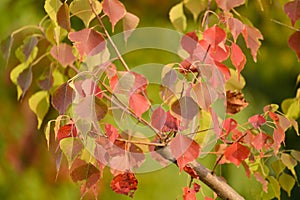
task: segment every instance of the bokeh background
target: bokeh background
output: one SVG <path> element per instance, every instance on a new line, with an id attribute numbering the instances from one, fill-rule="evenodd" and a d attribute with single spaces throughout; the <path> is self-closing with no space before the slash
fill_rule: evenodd
<path id="1" fill-rule="evenodd" d="M 44 199 L 49 200 L 53 199 L 58 200 L 80 199 L 80 187 L 73 183 L 66 172 L 66 162 L 62 161 L 64 166 L 56 179 L 55 150 L 48 151 L 43 131 L 36 131 L 36 120 L 34 115 L 28 108 L 26 101 L 18 102 L 16 96 L 16 89 L 9 79 L 9 68 L 5 68 L 4 58 L 0 57 L 0 64 L 0 199 L 7 200 L 35 200 Z M 258 63 L 253 63 L 249 51 L 245 49 L 245 44 L 241 41 L 242 45 L 247 53 L 248 62 L 242 74 L 248 82 L 245 89 L 246 97 L 250 105 L 240 117 L 246 116 L 260 111 L 264 105 L 271 103 L 280 104 L 284 99 L 294 97 L 297 89 L 296 82 L 297 76 L 300 72 L 300 66 L 294 53 L 287 45 L 288 37 L 292 34 L 292 30 L 273 21 L 277 20 L 290 26 L 290 22 L 283 10 L 284 0 L 262 1 L 248 1 L 247 6 L 237 9 L 240 13 L 248 18 L 264 34 L 264 40 L 258 55 Z M 182 187 L 186 185 L 189 180 L 185 174 L 180 174 L 176 166 L 170 166 L 159 171 L 138 175 L 139 187 L 135 195 L 135 199 L 149 200 L 182 199 Z M 0 0 L 0 42 L 8 37 L 11 32 L 23 26 L 37 24 L 45 15 L 43 8 L 44 0 Z M 171 7 L 180 1 L 173 0 L 124 0 L 127 10 L 140 17 L 140 27 L 155 26 L 173 28 L 168 19 L 168 13 Z M 223 167 L 222 174 L 227 179 L 229 183 L 248 199 L 256 199 L 261 190 L 260 184 L 252 178 L 246 178 L 243 169 L 231 165 Z M 99 199 L 103 200 L 114 199 L 130 199 L 127 197 L 114 194 L 109 187 L 109 183 L 112 178 L 106 170 Z M 168 63 L 166 57 L 161 55 L 151 56 L 147 54 L 143 56 L 138 56 L 135 64 L 149 62 Z M 287 133 L 286 149 L 300 149 L 300 138 L 296 136 L 295 132 L 291 131 Z M 285 192 L 282 192 L 282 199 L 300 199 L 300 187 L 294 187 L 292 197 L 288 198 Z M 211 157 L 203 161 L 207 167 L 211 167 L 215 158 Z M 196 25 L 191 22 L 189 28 L 193 29 Z M 300 175 L 300 167 L 297 165 L 296 171 Z M 204 189 L 208 197 L 211 193 Z M 54 112 L 50 111 L 48 120 Z M 259 2 L 263 2 L 263 11 Z M 300 27 L 300 23 L 296 23 L 296 27 Z M 187 13 L 190 19 L 193 17 Z M 91 198 L 87 195 L 86 199 Z"/>

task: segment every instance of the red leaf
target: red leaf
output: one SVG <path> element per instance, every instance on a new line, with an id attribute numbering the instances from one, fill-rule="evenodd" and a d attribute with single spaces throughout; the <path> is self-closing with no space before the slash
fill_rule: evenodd
<path id="1" fill-rule="evenodd" d="M 300 1 L 298 0 L 294 0 L 289 2 L 284 5 L 284 10 L 286 14 L 287 14 L 290 19 L 293 26 L 294 26 L 295 22 L 300 18 Z"/>
<path id="2" fill-rule="evenodd" d="M 123 4 L 118 0 L 103 0 L 102 4 L 104 13 L 108 16 L 110 21 L 112 25 L 112 29 L 114 32 L 114 28 L 116 24 L 116 23 L 124 17 L 126 13 L 126 10 Z"/>
<path id="3" fill-rule="evenodd" d="M 146 79 L 143 75 L 133 72 L 129 72 L 134 75 L 135 78 L 134 83 L 131 89 L 131 93 L 137 93 L 141 92 L 145 90 L 148 84 L 148 82 L 147 77 Z"/>
<path id="4" fill-rule="evenodd" d="M 249 158 L 248 157 L 250 153 L 249 149 L 246 147 L 237 142 L 229 146 L 225 149 L 224 155 L 227 160 L 231 162 L 237 166 L 239 166 L 241 162 L 247 158 Z"/>
<path id="5" fill-rule="evenodd" d="M 263 40 L 263 37 L 259 30 L 251 26 L 245 25 L 245 29 L 243 30 L 242 34 L 245 40 L 246 44 L 247 47 L 250 48 L 252 56 L 255 62 L 257 61 L 256 56 L 257 56 L 257 52 L 261 44 L 262 43 L 258 40 Z"/>
<path id="6" fill-rule="evenodd" d="M 58 25 L 67 30 L 68 31 L 70 31 L 71 27 L 70 22 L 70 13 L 68 4 L 65 2 L 64 2 L 59 9 L 57 13 L 57 21 Z"/>
<path id="7" fill-rule="evenodd" d="M 230 132 L 236 128 L 238 123 L 237 122 L 237 121 L 231 118 L 228 118 L 224 120 L 223 123 L 223 128 L 225 131 L 225 136 L 227 136 Z"/>
<path id="8" fill-rule="evenodd" d="M 229 68 L 227 66 L 220 62 L 215 61 L 215 63 L 218 68 L 224 76 L 224 77 L 226 81 L 230 79 L 231 75 Z"/>
<path id="9" fill-rule="evenodd" d="M 173 156 L 177 159 L 177 163 L 181 172 L 185 165 L 193 161 L 199 156 L 200 152 L 200 146 L 195 141 L 188 137 L 182 134 L 178 134 L 171 140 L 170 145 L 170 150 Z"/>
<path id="10" fill-rule="evenodd" d="M 159 130 L 161 130 L 163 127 L 166 121 L 167 115 L 165 111 L 163 110 L 161 106 L 160 106 L 154 110 L 151 117 L 151 125 L 155 128 Z"/>
<path id="11" fill-rule="evenodd" d="M 65 138 L 70 137 L 77 137 L 77 131 L 76 126 L 72 123 L 68 124 L 67 124 L 59 128 L 58 132 L 57 133 L 57 137 L 58 143 L 61 139 Z"/>
<path id="12" fill-rule="evenodd" d="M 262 125 L 266 123 L 266 119 L 261 115 L 257 114 L 258 115 L 255 115 L 249 118 L 248 120 L 249 124 L 250 122 L 254 128 L 258 128 Z"/>
<path id="13" fill-rule="evenodd" d="M 125 172 L 114 177 L 110 184 L 110 186 L 114 192 L 118 193 L 119 194 L 129 195 L 132 198 L 134 194 L 137 189 L 138 182 L 134 174 Z"/>
<path id="14" fill-rule="evenodd" d="M 268 144 L 267 143 L 269 139 L 272 139 L 269 136 L 262 132 L 259 133 L 259 134 L 254 137 L 252 141 L 252 145 L 258 150 L 260 150 L 264 147 L 266 147 L 264 146 Z M 267 147 L 269 146 L 266 146 Z"/>
<path id="15" fill-rule="evenodd" d="M 196 197 L 196 192 L 192 189 L 188 187 L 184 187 L 183 190 L 183 199 L 186 200 L 197 200 Z"/>
<path id="16" fill-rule="evenodd" d="M 150 105 L 149 101 L 148 100 L 144 95 L 136 93 L 135 93 L 131 95 L 129 99 L 129 105 L 132 110 L 133 110 L 136 115 L 136 116 L 141 117 L 143 113 L 147 111 L 149 109 Z"/>
<path id="17" fill-rule="evenodd" d="M 196 48 L 198 41 L 198 36 L 197 36 L 195 31 L 187 33 L 181 38 L 181 45 L 183 49 L 187 51 L 190 55 L 192 55 L 195 48 Z"/>
<path id="18" fill-rule="evenodd" d="M 52 57 L 58 61 L 63 67 L 66 67 L 68 65 L 72 65 L 72 64 L 76 59 L 72 51 L 72 47 L 69 45 L 65 43 L 62 43 L 57 46 L 55 45 L 51 48 L 50 52 Z"/>
<path id="19" fill-rule="evenodd" d="M 232 63 L 235 67 L 238 73 L 238 81 L 240 78 L 240 73 L 243 69 L 246 63 L 246 58 L 244 54 L 240 48 L 239 46 L 234 43 L 232 43 L 231 50 L 231 59 Z"/>
<path id="20" fill-rule="evenodd" d="M 204 31 L 203 35 L 203 39 L 209 43 L 214 48 L 219 44 L 224 41 L 225 41 L 226 37 L 226 32 L 218 26 L 216 25 L 212 26 L 214 27 L 208 28 L 208 29 Z"/>
<path id="21" fill-rule="evenodd" d="M 242 33 L 243 30 L 245 26 L 241 21 L 235 18 L 229 18 L 227 22 L 228 24 L 228 26 L 235 42 L 238 37 L 241 32 Z"/>
<path id="22" fill-rule="evenodd" d="M 92 29 L 87 28 L 76 32 L 70 32 L 69 35 L 69 39 L 74 42 L 74 44 L 78 51 L 82 59 L 84 55 L 94 55 L 102 51 L 105 47 L 105 41 L 101 34 L 96 31 Z"/>
<path id="23" fill-rule="evenodd" d="M 68 124 L 67 124 L 59 128 L 57 132 L 57 137 L 58 143 L 61 139 L 65 138 L 70 137 L 77 137 L 77 131 L 76 126 L 72 123 Z"/>
<path id="24" fill-rule="evenodd" d="M 57 110 L 58 110 L 60 115 L 65 114 L 66 111 L 70 104 L 72 103 L 73 99 L 73 92 L 74 92 L 72 88 L 70 87 L 68 83 L 64 83 L 56 89 L 53 95 L 52 102 L 53 107 Z"/>
<path id="25" fill-rule="evenodd" d="M 232 9 L 233 8 L 241 5 L 245 3 L 245 0 L 216 0 L 217 3 L 219 8 L 220 8 L 227 11 L 228 10 Z"/>
<path id="26" fill-rule="evenodd" d="M 108 137 L 111 142 L 114 143 L 117 137 L 118 139 L 119 135 L 118 131 L 113 125 L 109 124 L 105 124 L 105 133 Z"/>
<path id="27" fill-rule="evenodd" d="M 194 169 L 186 165 L 187 166 L 184 166 L 183 170 L 191 176 L 192 178 L 199 179 L 199 177 Z"/>
<path id="28" fill-rule="evenodd" d="M 292 34 L 289 38 L 288 43 L 289 47 L 293 49 L 295 52 L 298 58 L 299 61 L 300 59 L 300 44 L 299 46 L 300 42 L 300 31 L 296 31 L 296 32 Z"/>

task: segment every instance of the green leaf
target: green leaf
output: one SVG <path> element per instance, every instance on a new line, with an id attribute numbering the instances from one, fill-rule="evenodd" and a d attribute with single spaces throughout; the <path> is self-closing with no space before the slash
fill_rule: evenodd
<path id="1" fill-rule="evenodd" d="M 49 15 L 50 19 L 54 21 L 54 22 L 58 22 L 55 20 L 57 20 L 56 16 L 58 11 L 62 4 L 60 0 L 46 0 L 44 6 L 44 8 L 47 14 Z"/>
<path id="2" fill-rule="evenodd" d="M 184 0 L 184 4 L 187 9 L 193 14 L 194 21 L 197 21 L 198 15 L 206 8 L 207 4 L 206 0 Z"/>
<path id="3" fill-rule="evenodd" d="M 91 9 L 90 5 L 88 0 L 74 0 L 70 5 L 70 10 L 72 14 L 78 17 L 82 20 L 86 27 L 88 27 L 90 22 L 95 18 L 95 16 Z M 93 6 L 94 7 L 97 14 L 100 14 L 102 10 L 102 5 L 99 1 L 95 0 L 92 0 Z"/>
<path id="4" fill-rule="evenodd" d="M 29 106 L 32 111 L 36 114 L 38 121 L 38 129 L 39 129 L 45 116 L 47 113 L 50 105 L 49 100 L 49 95 L 47 91 L 40 91 L 32 95 L 29 99 Z"/>
<path id="5" fill-rule="evenodd" d="M 281 106 L 283 111 L 286 115 L 289 118 L 294 119 L 298 119 L 300 116 L 300 100 L 299 100 L 296 98 L 288 98 L 290 99 L 286 99 L 282 102 Z"/>
<path id="6" fill-rule="evenodd" d="M 230 68 L 230 70 L 229 68 L 231 76 L 230 79 L 226 82 L 225 86 L 226 90 L 230 90 L 234 91 L 237 90 L 239 91 L 243 89 L 246 84 L 246 82 L 243 76 L 241 74 L 240 77 L 240 81 L 238 78 L 238 72 L 235 70 Z"/>
<path id="7" fill-rule="evenodd" d="M 292 150 L 291 153 L 292 156 L 299 162 L 300 162 L 300 151 Z"/>
<path id="8" fill-rule="evenodd" d="M 296 158 L 295 160 L 292 156 L 288 155 L 290 154 L 282 153 L 281 155 L 281 159 L 284 165 L 291 171 L 294 176 L 295 177 L 296 177 L 296 173 L 294 168 L 297 164 Z"/>
<path id="9" fill-rule="evenodd" d="M 278 182 L 274 177 L 270 176 L 267 177 L 267 178 L 269 181 L 268 189 L 270 186 L 274 192 L 276 198 L 277 197 L 279 200 L 280 198 L 280 186 Z"/>
<path id="10" fill-rule="evenodd" d="M 287 192 L 289 197 L 290 197 L 291 193 L 291 191 L 293 188 L 295 184 L 295 180 L 291 175 L 284 173 L 279 177 L 279 182 L 283 190 L 285 190 Z"/>
<path id="11" fill-rule="evenodd" d="M 187 20 L 183 10 L 183 4 L 182 2 L 178 4 L 177 4 L 171 8 L 170 13 L 169 11 L 169 16 L 170 20 L 175 28 L 179 31 L 184 32 L 186 30 L 187 26 Z"/>
<path id="12" fill-rule="evenodd" d="M 71 167 L 73 162 L 78 155 L 79 155 L 83 148 L 83 144 L 82 143 L 78 138 L 69 137 L 61 140 L 59 146 L 60 144 L 60 148 L 64 154 L 68 162 L 69 169 Z"/>
<path id="13" fill-rule="evenodd" d="M 38 39 L 35 37 L 31 37 L 33 36 L 26 38 L 21 46 L 18 47 L 15 53 L 17 58 L 18 58 L 20 62 L 31 63 L 35 58 L 37 54 L 37 49 L 36 45 L 38 44 Z"/>
<path id="14" fill-rule="evenodd" d="M 286 167 L 282 162 L 281 160 L 277 160 L 272 163 L 272 168 L 274 171 L 276 175 L 277 178 L 283 171 Z"/>

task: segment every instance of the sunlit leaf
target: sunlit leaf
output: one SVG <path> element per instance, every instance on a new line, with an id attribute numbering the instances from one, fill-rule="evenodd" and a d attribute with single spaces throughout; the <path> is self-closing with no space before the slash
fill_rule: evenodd
<path id="1" fill-rule="evenodd" d="M 234 65 L 238 73 L 238 81 L 240 78 L 240 74 L 244 67 L 246 63 L 246 58 L 244 54 L 240 48 L 239 46 L 234 43 L 232 43 L 231 50 L 231 58 L 230 56 L 233 65 Z"/>
<path id="2" fill-rule="evenodd" d="M 62 43 L 57 46 L 55 45 L 51 48 L 50 52 L 53 57 L 54 58 L 64 67 L 66 67 L 68 65 L 72 65 L 72 64 L 76 59 L 72 51 L 72 47 L 69 45 L 65 43 Z"/>
<path id="3" fill-rule="evenodd" d="M 163 110 L 161 106 L 160 106 L 154 110 L 151 117 L 151 125 L 155 128 L 159 130 L 161 130 L 163 127 L 166 121 L 167 115 L 165 111 Z"/>
<path id="4" fill-rule="evenodd" d="M 235 90 L 239 91 L 243 89 L 245 87 L 246 83 L 245 78 L 235 70 L 231 68 L 232 69 L 228 69 L 230 70 L 230 75 L 231 75 L 229 80 L 226 82 L 225 87 L 226 91 L 228 90 L 235 91 Z M 239 78 L 238 80 L 238 76 L 239 74 Z"/>
<path id="5" fill-rule="evenodd" d="M 52 21 L 56 22 L 56 19 L 57 13 L 62 4 L 60 0 L 46 0 L 44 6 L 44 8 L 46 12 L 49 16 Z"/>
<path id="6" fill-rule="evenodd" d="M 90 22 L 95 18 L 95 14 L 92 12 L 91 7 L 89 3 L 89 0 L 74 0 L 70 5 L 70 9 L 71 13 L 75 15 L 81 19 L 85 25 L 87 27 L 88 27 Z M 92 0 L 92 5 L 96 12 L 96 14 L 100 14 L 102 10 L 102 4 L 97 0 Z"/>
<path id="7" fill-rule="evenodd" d="M 84 147 L 82 143 L 79 138 L 67 137 L 69 138 L 65 138 L 61 140 L 60 140 L 59 144 L 60 148 L 64 154 L 68 162 L 69 168 L 70 168 L 73 162 L 80 153 Z"/>
<path id="8" fill-rule="evenodd" d="M 38 121 L 38 130 L 41 126 L 44 118 L 47 113 L 50 106 L 49 97 L 49 95 L 47 91 L 39 91 L 31 96 L 28 101 L 30 109 L 36 114 Z"/>
<path id="9" fill-rule="evenodd" d="M 135 93 L 131 95 L 129 99 L 129 105 L 131 109 L 135 112 L 136 116 L 141 117 L 141 115 L 149 109 L 150 105 L 150 103 L 148 99 L 143 95 L 138 93 Z"/>
<path id="10" fill-rule="evenodd" d="M 193 15 L 194 21 L 197 21 L 197 19 L 199 15 L 206 7 L 206 2 L 207 4 L 206 0 L 184 0 L 184 5 Z"/>
<path id="11" fill-rule="evenodd" d="M 205 30 L 203 34 L 203 38 L 208 44 L 212 45 L 213 48 L 217 48 L 215 47 L 217 46 L 226 39 L 226 32 L 221 28 L 217 25 L 213 25 L 215 26 L 209 28 Z"/>
<path id="12" fill-rule="evenodd" d="M 120 21 L 126 14 L 126 10 L 123 4 L 118 0 L 103 0 L 102 4 L 104 13 L 108 16 L 110 21 L 112 25 L 112 30 L 114 33 L 114 28 L 118 21 Z"/>
<path id="13" fill-rule="evenodd" d="M 126 43 L 128 39 L 129 38 L 133 31 L 138 25 L 140 20 L 139 19 L 137 16 L 131 13 L 127 12 L 123 19 L 123 23 L 124 39 Z"/>
<path id="14" fill-rule="evenodd" d="M 269 180 L 269 184 L 268 187 L 272 187 L 273 191 L 274 191 L 275 197 L 278 197 L 276 198 L 280 199 L 280 186 L 277 180 L 272 176 L 268 176 L 267 179 Z"/>
<path id="15" fill-rule="evenodd" d="M 246 44 L 246 45 L 251 51 L 252 56 L 254 61 L 256 62 L 257 60 L 257 52 L 261 44 L 260 40 L 263 40 L 263 37 L 260 31 L 257 29 L 251 26 L 247 25 L 246 24 L 242 34 L 245 40 Z"/>
<path id="16" fill-rule="evenodd" d="M 178 134 L 171 140 L 170 145 L 170 150 L 173 156 L 176 158 L 180 171 L 189 163 L 195 160 L 199 156 L 200 152 L 200 146 L 192 139 L 182 134 Z"/>
<path id="17" fill-rule="evenodd" d="M 74 42 L 74 45 L 78 51 L 81 57 L 82 60 L 83 56 L 91 55 L 95 55 L 103 50 L 105 50 L 104 49 L 106 45 L 104 39 L 101 34 L 93 29 L 86 28 L 76 32 L 70 32 L 68 37 L 69 37 L 70 40 Z"/>
<path id="18" fill-rule="evenodd" d="M 266 119 L 261 115 L 257 114 L 258 115 L 254 115 L 248 119 L 248 122 L 251 123 L 254 128 L 258 128 L 264 124 L 266 123 Z"/>
<path id="19" fill-rule="evenodd" d="M 231 145 L 227 147 L 224 153 L 225 158 L 229 161 L 236 165 L 237 166 L 239 166 L 241 162 L 247 158 L 249 158 L 248 157 L 250 153 L 249 149 L 245 146 L 244 146 L 237 142 L 236 142 Z"/>
<path id="20" fill-rule="evenodd" d="M 277 160 L 273 162 L 271 166 L 272 166 L 272 168 L 274 171 L 277 178 L 278 178 L 281 173 L 283 172 L 286 167 L 282 162 L 281 160 Z"/>
<path id="21" fill-rule="evenodd" d="M 183 4 L 182 2 L 178 4 L 177 4 L 171 8 L 170 13 L 169 11 L 169 16 L 170 20 L 175 28 L 179 31 L 184 32 L 186 30 L 187 26 L 187 20 L 183 10 Z"/>
<path id="22" fill-rule="evenodd" d="M 242 32 L 244 28 L 245 25 L 239 20 L 235 18 L 231 17 L 233 18 L 229 18 L 227 22 L 228 24 L 228 26 L 235 42 L 236 42 L 236 41 L 238 37 Z"/>

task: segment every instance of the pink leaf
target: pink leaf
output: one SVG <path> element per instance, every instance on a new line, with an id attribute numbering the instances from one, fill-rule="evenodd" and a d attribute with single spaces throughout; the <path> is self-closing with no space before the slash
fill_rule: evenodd
<path id="1" fill-rule="evenodd" d="M 108 137 L 111 142 L 114 143 L 117 137 L 118 139 L 119 135 L 118 131 L 113 125 L 109 124 L 105 124 L 105 133 Z"/>
<path id="2" fill-rule="evenodd" d="M 226 37 L 226 32 L 218 26 L 216 25 L 212 26 L 214 27 L 208 28 L 208 29 L 204 31 L 203 35 L 203 39 L 209 43 L 214 48 L 219 44 L 224 41 L 225 41 Z"/>
<path id="3" fill-rule="evenodd" d="M 219 8 L 220 8 L 227 11 L 233 8 L 241 5 L 245 3 L 245 0 L 216 0 L 217 3 Z"/>
<path id="4" fill-rule="evenodd" d="M 251 26 L 247 25 L 245 25 L 245 29 L 243 30 L 242 34 L 245 40 L 246 44 L 246 45 L 251 51 L 252 56 L 255 62 L 257 61 L 256 56 L 257 58 L 257 52 L 261 44 L 262 43 L 258 40 L 263 40 L 263 37 L 260 31 L 257 29 Z"/>
<path id="5" fill-rule="evenodd" d="M 190 55 L 192 55 L 195 48 L 196 48 L 198 41 L 198 36 L 197 36 L 195 31 L 187 33 L 182 37 L 181 41 L 181 45 L 183 49 L 187 51 Z"/>
<path id="6" fill-rule="evenodd" d="M 56 89 L 53 95 L 52 102 L 53 107 L 57 110 L 58 110 L 60 115 L 65 114 L 66 111 L 70 104 L 72 103 L 73 99 L 73 92 L 74 92 L 72 88 L 70 87 L 68 83 L 64 83 Z"/>
<path id="7" fill-rule="evenodd" d="M 100 52 L 104 49 L 106 44 L 105 43 L 104 39 L 101 34 L 96 31 L 92 29 L 87 28 L 76 32 L 70 32 L 68 38 L 73 42 L 79 53 L 81 57 L 81 59 L 86 55 L 94 55 Z"/>
<path id="8" fill-rule="evenodd" d="M 167 115 L 165 111 L 163 110 L 161 106 L 160 106 L 154 110 L 151 117 L 151 122 L 152 126 L 159 130 L 161 130 L 163 127 L 166 121 Z"/>
<path id="9" fill-rule="evenodd" d="M 299 61 L 300 59 L 300 44 L 299 46 L 300 42 L 300 31 L 296 31 L 296 32 L 292 34 L 289 38 L 288 43 L 289 47 L 293 49 L 295 52 L 298 58 Z"/>
<path id="10" fill-rule="evenodd" d="M 250 122 L 254 128 L 258 128 L 262 125 L 266 123 L 266 119 L 261 115 L 257 114 L 258 115 L 255 115 L 249 118 L 248 120 L 249 124 Z"/>
<path id="11" fill-rule="evenodd" d="M 293 26 L 294 26 L 296 21 L 300 18 L 300 2 L 299 0 L 295 0 L 293 1 L 287 2 L 284 6 L 284 10 L 286 14 L 287 14 L 290 19 Z"/>
<path id="12" fill-rule="evenodd" d="M 162 129 L 162 132 L 166 132 L 175 131 L 179 130 L 180 122 L 180 120 L 173 116 L 170 112 L 169 110 L 166 114 L 167 114 L 166 119 L 166 121 Z"/>
<path id="13" fill-rule="evenodd" d="M 63 67 L 66 67 L 68 65 L 72 65 L 72 64 L 76 59 L 72 51 L 72 47 L 69 45 L 65 43 L 62 43 L 57 46 L 55 45 L 51 48 L 50 52 L 51 56 L 57 60 Z"/>
<path id="14" fill-rule="evenodd" d="M 244 54 L 240 48 L 239 46 L 234 43 L 232 43 L 231 50 L 231 60 L 236 69 L 238 73 L 238 79 L 240 79 L 240 73 L 243 69 L 246 63 L 246 58 Z"/>
<path id="15" fill-rule="evenodd" d="M 265 179 L 259 172 L 255 172 L 254 175 L 254 176 L 258 182 L 260 182 L 262 185 L 263 190 L 266 194 L 268 191 L 268 181 L 266 180 Z"/>
<path id="16" fill-rule="evenodd" d="M 87 79 L 83 81 L 81 86 L 82 88 L 82 90 L 85 95 L 85 96 L 94 95 L 97 97 L 101 99 L 103 97 L 102 90 L 98 87 L 100 86 L 96 85 L 94 81 L 90 79 Z"/>
<path id="17" fill-rule="evenodd" d="M 236 41 L 238 36 L 240 35 L 238 34 L 241 34 L 245 26 L 241 21 L 235 18 L 229 18 L 227 22 L 231 33 L 233 37 L 234 41 Z"/>
<path id="18" fill-rule="evenodd" d="M 118 0 L 103 0 L 102 4 L 104 13 L 108 16 L 110 21 L 112 25 L 112 29 L 114 32 L 114 28 L 117 22 L 123 18 L 126 14 L 126 10 L 123 4 Z"/>
<path id="19" fill-rule="evenodd" d="M 262 132 L 261 132 L 257 135 L 256 135 L 252 141 L 252 145 L 258 150 L 261 150 L 264 146 L 265 148 L 265 146 L 270 138 L 269 136 Z"/>
<path id="20" fill-rule="evenodd" d="M 147 98 L 143 95 L 138 93 L 135 93 L 131 95 L 129 99 L 129 105 L 131 109 L 135 112 L 136 116 L 141 117 L 143 113 L 147 111 L 149 109 L 150 105 L 150 104 Z"/>
<path id="21" fill-rule="evenodd" d="M 181 172 L 185 165 L 193 161 L 199 156 L 200 152 L 200 146 L 195 141 L 188 137 L 182 134 L 179 134 L 179 133 L 171 140 L 170 145 L 170 150 L 173 156 L 177 159 L 177 163 Z"/>
<path id="22" fill-rule="evenodd" d="M 127 43 L 127 41 L 128 39 L 134 29 L 138 26 L 139 22 L 139 18 L 135 15 L 131 13 L 127 12 L 124 18 L 123 19 L 123 24 L 124 38 Z"/>
<path id="23" fill-rule="evenodd" d="M 250 153 L 249 149 L 246 147 L 237 142 L 234 143 L 226 148 L 224 154 L 225 158 L 229 161 L 236 165 L 237 166 L 239 166 L 241 162 L 247 158 L 249 158 L 248 157 Z"/>

